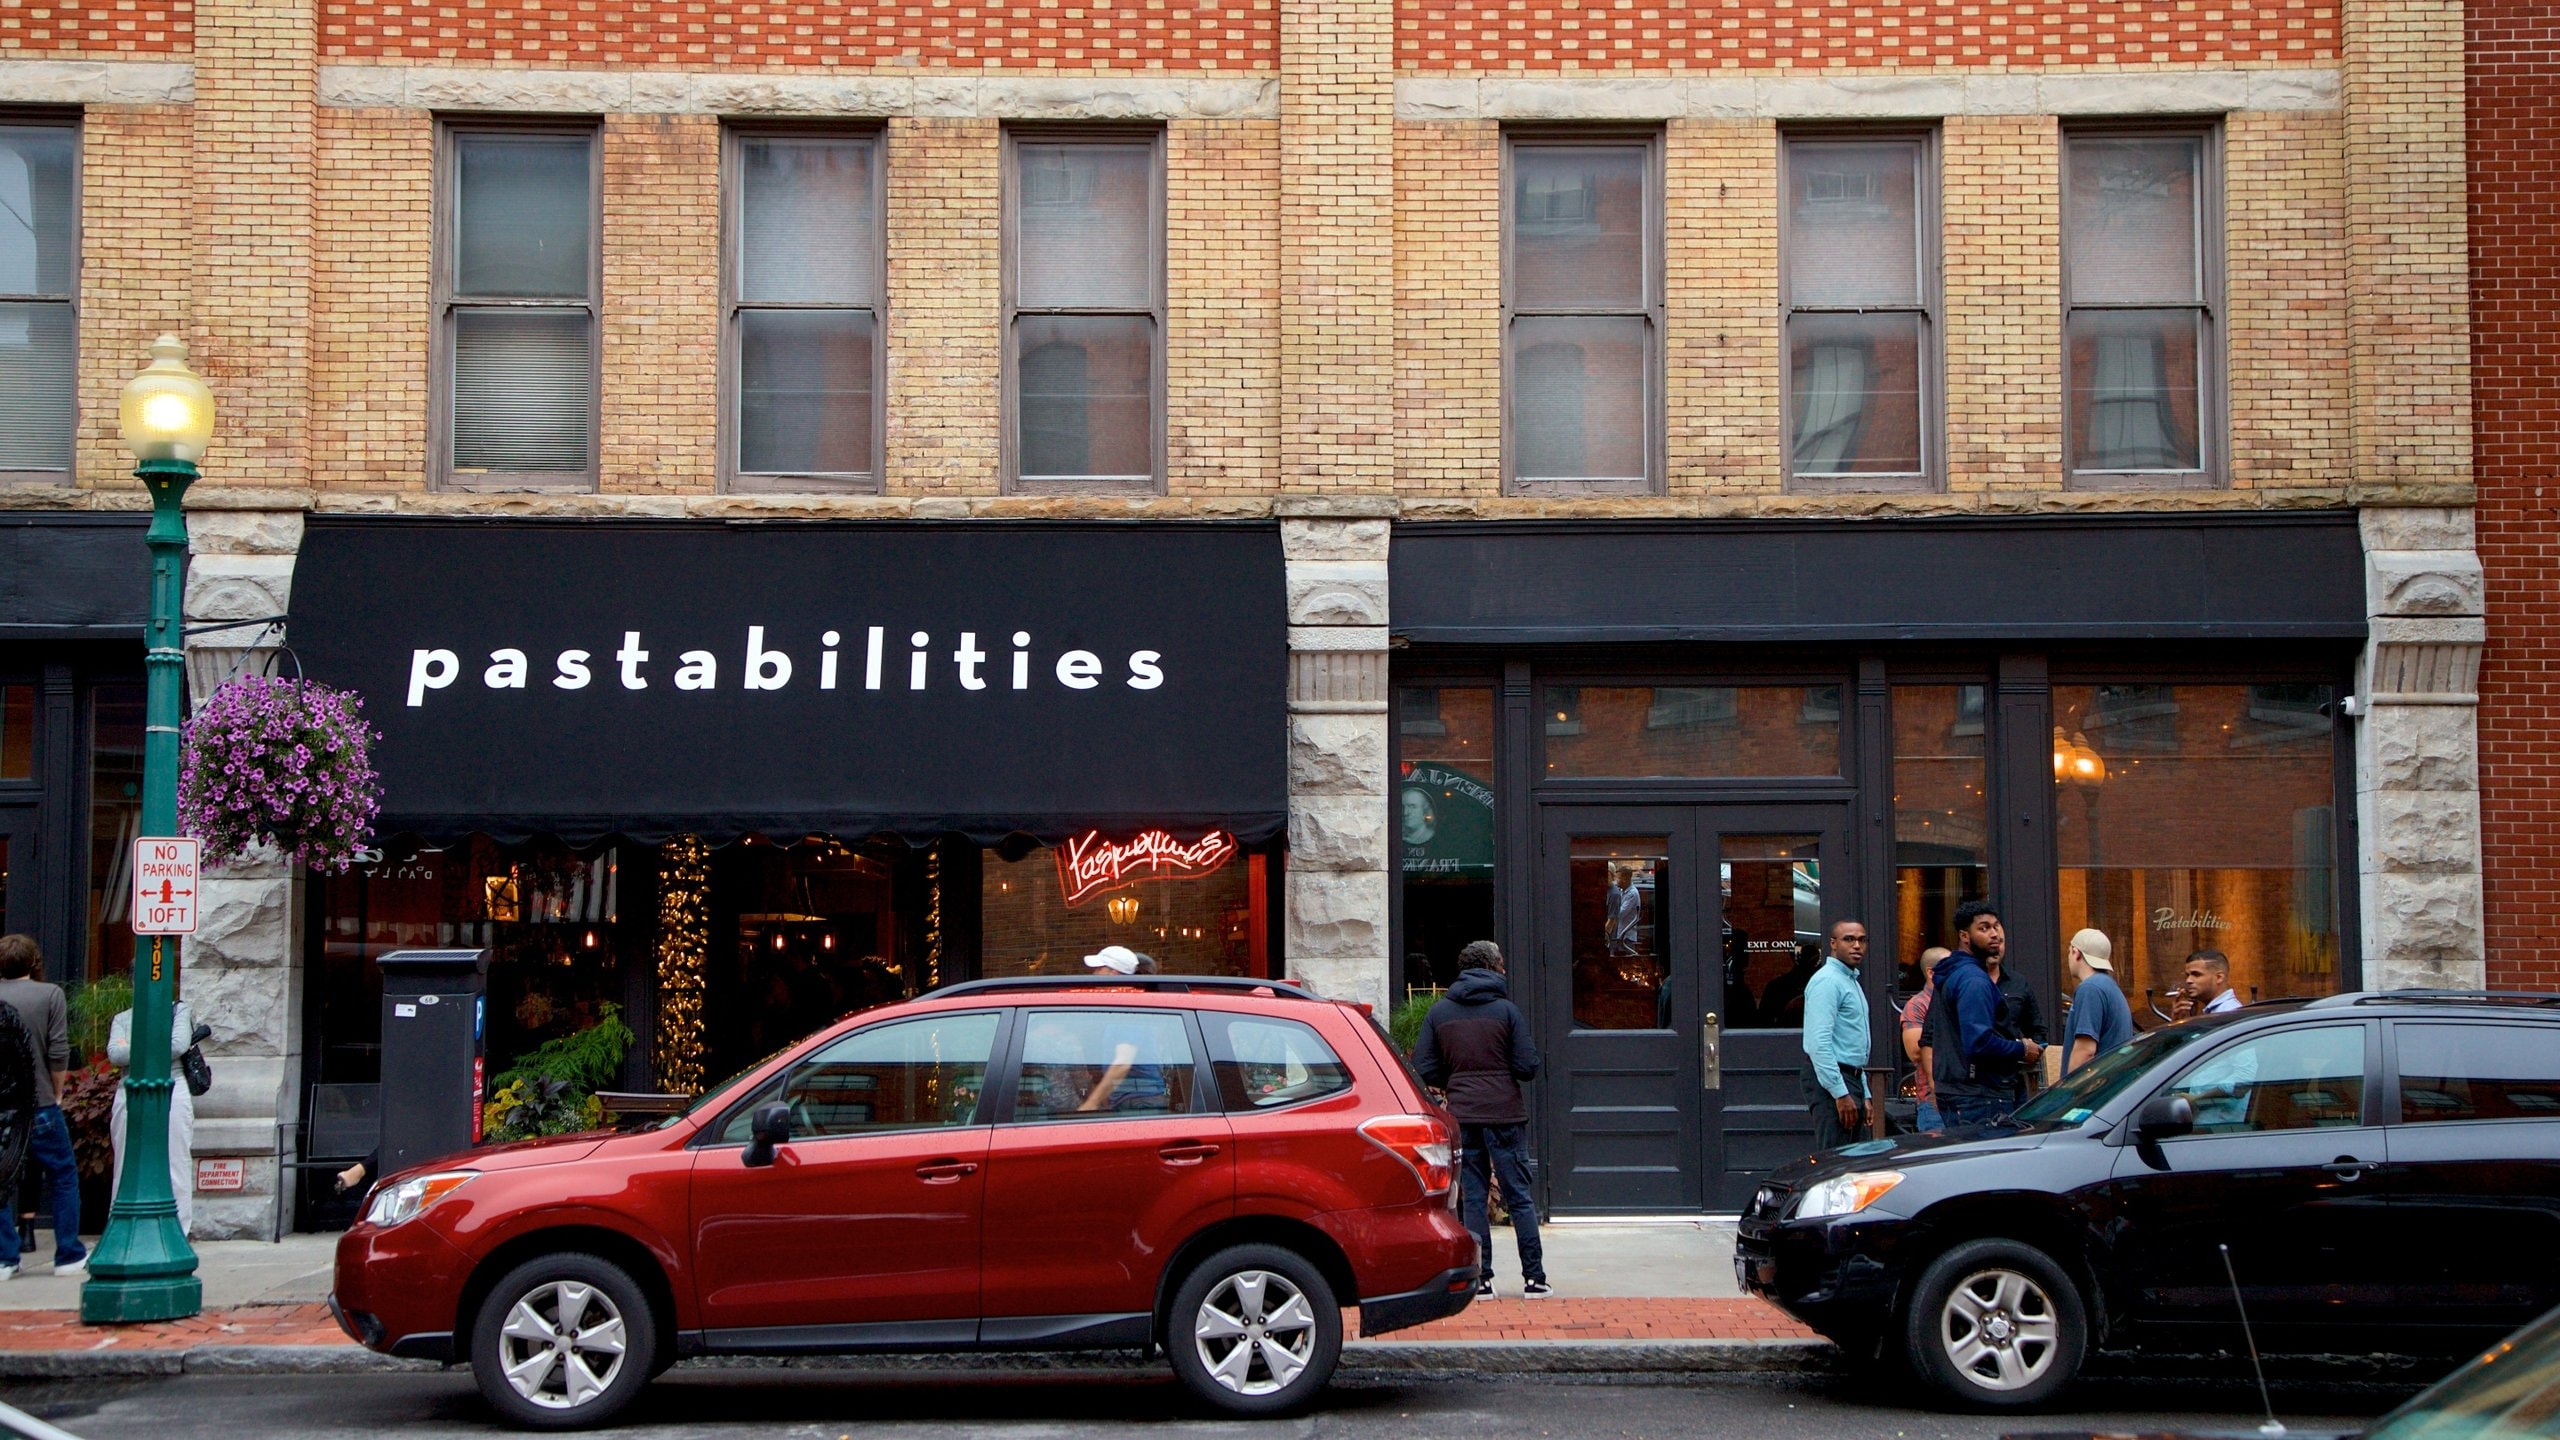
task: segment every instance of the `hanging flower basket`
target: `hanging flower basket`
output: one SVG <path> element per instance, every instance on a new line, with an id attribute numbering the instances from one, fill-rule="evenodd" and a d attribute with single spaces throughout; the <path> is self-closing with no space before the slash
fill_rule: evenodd
<path id="1" fill-rule="evenodd" d="M 377 733 L 361 717 L 361 697 L 319 683 L 251 674 L 220 684 L 185 727 L 179 797 L 180 829 L 203 840 L 205 862 L 217 866 L 237 859 L 254 846 L 265 843 L 289 854 L 298 866 L 343 873 L 368 843 L 380 803 L 380 784 L 368 757 Z"/>

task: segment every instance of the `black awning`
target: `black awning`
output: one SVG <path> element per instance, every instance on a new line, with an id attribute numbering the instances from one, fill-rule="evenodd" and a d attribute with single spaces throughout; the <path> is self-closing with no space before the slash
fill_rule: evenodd
<path id="1" fill-rule="evenodd" d="M 148 517 L 141 514 L 69 512 L 0 512 L 0 637 L 66 639 L 140 637 L 148 621 L 150 562 L 143 539 Z"/>
<path id="2" fill-rule="evenodd" d="M 1398 525 L 1392 545 L 1392 630 L 1412 642 L 1473 644 L 2167 638 L 2360 638 L 2366 633 L 2361 545 L 2354 512 L 2325 512 L 1841 520 L 1448 522 Z"/>
<path id="3" fill-rule="evenodd" d="M 959 834 L 990 843 L 1009 834 L 1221 825 L 1249 843 L 1278 834 L 1286 819 L 1284 581 L 1278 529 L 1273 523 L 451 521 L 317 516 L 309 523 L 296 572 L 289 641 L 309 677 L 358 690 L 381 733 L 382 835 L 663 839 L 667 834 Z"/>

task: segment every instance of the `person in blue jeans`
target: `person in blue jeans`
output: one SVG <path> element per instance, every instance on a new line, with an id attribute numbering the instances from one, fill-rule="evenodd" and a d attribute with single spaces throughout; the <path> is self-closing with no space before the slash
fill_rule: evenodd
<path id="1" fill-rule="evenodd" d="M 66 997 L 60 987 L 38 979 L 42 956 L 36 940 L 24 934 L 0 935 L 0 1002 L 14 1010 L 36 1051 L 33 1087 L 37 1105 L 30 1134 L 29 1162 L 41 1176 L 49 1196 L 55 1236 L 53 1273 L 62 1277 L 84 1273 L 89 1253 L 80 1238 L 80 1184 L 74 1148 L 58 1099 L 70 1068 Z M 13 1279 L 18 1274 L 22 1251 L 16 1223 L 0 1224 L 0 1279 Z"/>
<path id="2" fill-rule="evenodd" d="M 1491 941 L 1475 941 L 1460 951 L 1460 978 L 1429 1011 L 1412 1056 L 1415 1072 L 1430 1086 L 1445 1091 L 1450 1112 L 1460 1122 L 1464 1221 L 1477 1240 L 1482 1264 L 1477 1293 L 1489 1297 L 1495 1293 L 1489 1210 L 1491 1182 L 1498 1179 L 1511 1216 L 1523 1279 L 1522 1295 L 1532 1299 L 1550 1295 L 1530 1178 L 1523 1083 L 1537 1077 L 1541 1061 L 1522 1014 L 1507 995 L 1504 957 Z"/>

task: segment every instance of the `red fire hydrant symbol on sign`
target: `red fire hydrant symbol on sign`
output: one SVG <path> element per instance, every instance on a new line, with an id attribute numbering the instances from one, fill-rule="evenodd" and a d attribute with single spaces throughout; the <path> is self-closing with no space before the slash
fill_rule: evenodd
<path id="1" fill-rule="evenodd" d="M 173 881 L 165 878 L 162 883 L 160 899 L 163 904 L 170 904 L 174 902 Z"/>

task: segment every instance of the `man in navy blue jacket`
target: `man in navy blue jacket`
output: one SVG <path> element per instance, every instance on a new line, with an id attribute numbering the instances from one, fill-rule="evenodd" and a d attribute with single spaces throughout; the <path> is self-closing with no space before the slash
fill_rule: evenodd
<path id="1" fill-rule="evenodd" d="M 2003 953 L 2006 932 L 1995 909 L 1986 901 L 1963 904 L 1956 912 L 1957 946 L 1933 971 L 1935 995 L 1929 1015 L 1937 1108 L 1948 1128 L 1999 1121 L 2023 1100 L 2023 1074 L 2039 1061 L 2042 1047 L 2035 1041 L 2005 1032 L 2000 991 L 1982 962 Z"/>
<path id="2" fill-rule="evenodd" d="M 1464 1219 L 1479 1243 L 1482 1265 L 1478 1294 L 1494 1294 L 1494 1264 L 1489 1221 L 1490 1182 L 1498 1176 L 1512 1220 L 1523 1277 L 1523 1296 L 1534 1298 L 1549 1294 L 1529 1173 L 1525 1098 L 1520 1086 L 1538 1076 L 1541 1060 L 1521 1012 L 1507 996 L 1504 957 L 1491 941 L 1475 941 L 1460 951 L 1461 977 L 1429 1011 L 1411 1059 L 1416 1073 L 1429 1085 L 1445 1091 L 1450 1112 L 1461 1124 Z"/>

